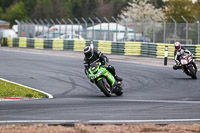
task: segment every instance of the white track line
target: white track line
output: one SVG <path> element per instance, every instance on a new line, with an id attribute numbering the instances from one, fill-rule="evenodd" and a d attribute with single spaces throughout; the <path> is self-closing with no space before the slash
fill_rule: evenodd
<path id="1" fill-rule="evenodd" d="M 23 85 L 15 82 L 11 81 L 1 78 L 0 79 L 1 80 L 11 83 L 18 85 L 23 87 L 28 88 L 35 91 L 42 93 L 48 96 L 48 98 L 53 98 L 53 96 L 52 95 L 48 93 L 34 88 Z"/>
<path id="2" fill-rule="evenodd" d="M 199 121 L 200 123 L 200 119 L 161 119 L 159 120 L 89 120 L 88 123 L 143 123 L 154 122 L 152 123 L 157 122 L 194 122 Z"/>
<path id="3" fill-rule="evenodd" d="M 104 99 L 94 99 L 91 101 L 106 101 L 107 103 L 107 101 L 120 102 L 136 102 L 151 103 L 166 103 L 181 104 L 200 104 L 200 101 L 187 101 L 181 100 L 183 101 L 179 100 L 152 100 L 144 99 L 146 100 L 140 99 L 142 100 L 134 99 L 108 99 L 110 100 Z M 91 99 L 83 98 L 76 98 L 76 100 L 85 101 L 90 101 L 92 100 Z M 68 99 L 72 100 L 75 98 L 69 98 Z"/>
<path id="4" fill-rule="evenodd" d="M 0 125 L 2 123 L 77 123 L 81 121 L 77 120 L 7 120 L 5 121 L 0 121 Z"/>
<path id="5" fill-rule="evenodd" d="M 120 124 L 121 122 L 121 124 L 128 123 L 132 124 L 135 123 L 154 123 L 161 122 L 159 123 L 164 122 L 200 122 L 200 119 L 160 119 L 158 120 L 90 120 L 86 121 L 78 120 L 12 120 L 0 121 L 0 124 L 17 123 L 61 123 L 59 124 L 64 123 L 77 123 L 94 124 L 109 124 L 113 123 L 112 124 L 116 123 Z"/>
<path id="6" fill-rule="evenodd" d="M 110 101 L 114 101 L 129 102 L 140 102 L 155 103 L 170 103 L 185 104 L 200 104 L 200 101 L 185 101 L 171 100 L 141 100 L 127 99 L 115 99 L 117 100 L 113 99 L 108 100 Z"/>

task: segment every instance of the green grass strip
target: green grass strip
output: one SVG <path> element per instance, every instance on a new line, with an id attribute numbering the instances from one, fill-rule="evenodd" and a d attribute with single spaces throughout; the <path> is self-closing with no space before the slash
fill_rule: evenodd
<path id="1" fill-rule="evenodd" d="M 11 83 L 10 83 L 6 81 L 0 80 L 0 98 L 9 97 L 16 97 L 31 98 L 42 98 L 46 97 L 46 95 L 42 93 L 35 91 L 25 87 L 21 86 Z"/>

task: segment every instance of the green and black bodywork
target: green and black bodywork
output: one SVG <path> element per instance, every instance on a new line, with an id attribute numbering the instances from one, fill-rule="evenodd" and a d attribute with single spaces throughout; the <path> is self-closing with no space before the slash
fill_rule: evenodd
<path id="1" fill-rule="evenodd" d="M 108 97 L 110 97 L 113 93 L 117 95 L 117 96 L 121 96 L 123 94 L 122 83 L 121 81 L 116 81 L 114 77 L 106 68 L 106 67 L 101 64 L 101 62 L 93 62 L 90 66 L 90 67 L 88 71 L 89 72 L 88 77 L 92 82 L 96 84 L 99 89 Z"/>

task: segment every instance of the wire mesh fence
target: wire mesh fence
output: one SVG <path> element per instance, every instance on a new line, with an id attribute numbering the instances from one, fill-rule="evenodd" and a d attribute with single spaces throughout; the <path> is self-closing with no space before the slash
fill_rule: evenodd
<path id="1" fill-rule="evenodd" d="M 17 31 L 18 37 L 36 38 L 53 39 L 60 39 L 73 40 L 77 39 L 94 40 L 101 40 L 119 42 L 131 41 L 140 42 L 165 43 L 173 43 L 178 41 L 184 44 L 200 44 L 199 37 L 200 39 L 200 28 L 199 23 L 166 23 L 165 21 L 155 22 L 152 18 L 152 22 L 147 22 L 143 21 L 139 22 L 134 21 L 128 21 L 124 18 L 122 21 L 118 21 L 116 18 L 112 17 L 113 21 L 109 22 L 105 17 L 101 20 L 97 17 L 94 19 L 89 18 L 87 19 L 82 18 L 81 20 L 75 19 L 71 20 L 71 19 L 64 20 L 64 19 L 59 20 L 57 19 L 43 19 L 24 21 L 20 21 L 16 20 L 17 26 Z"/>

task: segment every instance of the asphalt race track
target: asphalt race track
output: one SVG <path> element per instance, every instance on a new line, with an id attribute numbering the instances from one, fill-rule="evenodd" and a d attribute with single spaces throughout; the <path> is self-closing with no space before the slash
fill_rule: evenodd
<path id="1" fill-rule="evenodd" d="M 88 80 L 83 71 L 83 59 L 79 58 L 33 54 L 4 51 L 0 51 L 0 77 L 9 80 L 44 91 L 53 95 L 53 99 L 28 100 L 24 101 L 0 101 L 0 124 L 12 122 L 76 122 L 110 123 L 138 123 L 142 122 L 161 123 L 173 123 L 177 122 L 184 123 L 200 123 L 200 72 L 197 73 L 198 80 L 193 80 L 181 71 L 175 71 L 168 67 L 141 65 L 132 63 L 110 62 L 111 64 L 115 66 L 118 75 L 124 79 L 124 95 L 120 97 L 115 96 L 111 97 L 105 97 L 103 93 L 99 91 L 99 89 Z"/>

